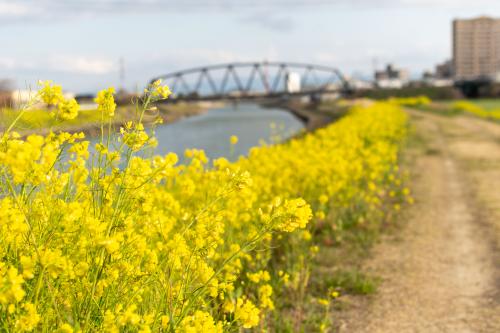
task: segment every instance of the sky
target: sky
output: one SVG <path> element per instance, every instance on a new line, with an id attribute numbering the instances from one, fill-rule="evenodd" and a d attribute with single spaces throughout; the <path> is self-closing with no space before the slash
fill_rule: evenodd
<path id="1" fill-rule="evenodd" d="M 177 70 L 205 65 L 237 61 L 292 61 L 334 66 L 347 76 L 369 77 L 375 67 L 380 68 L 388 63 L 407 69 L 416 77 L 451 57 L 451 26 L 453 18 L 469 18 L 481 15 L 500 17 L 500 0 L 240 0 L 0 0 L 0 79 L 12 79 L 16 88 L 23 89 L 35 85 L 35 81 L 49 79 L 61 84 L 67 90 L 79 93 L 91 93 L 109 86 L 120 87 L 120 59 L 123 59 L 126 88 L 130 90 L 143 87 L 151 78 Z"/>

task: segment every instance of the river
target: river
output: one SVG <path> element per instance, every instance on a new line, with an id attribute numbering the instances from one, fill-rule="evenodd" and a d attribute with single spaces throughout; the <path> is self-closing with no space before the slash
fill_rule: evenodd
<path id="1" fill-rule="evenodd" d="M 263 108 L 255 104 L 229 104 L 225 107 L 209 110 L 204 114 L 183 119 L 174 123 L 161 126 L 156 129 L 156 136 L 159 143 L 154 153 L 163 155 L 169 152 L 175 152 L 181 157 L 186 149 L 191 148 L 203 149 L 209 158 L 225 157 L 234 161 L 238 156 L 247 154 L 250 148 L 260 145 L 263 140 L 268 143 L 283 140 L 292 136 L 304 128 L 304 124 L 289 112 L 276 108 Z M 232 147 L 229 140 L 232 135 L 236 135 L 239 139 L 238 143 Z"/>

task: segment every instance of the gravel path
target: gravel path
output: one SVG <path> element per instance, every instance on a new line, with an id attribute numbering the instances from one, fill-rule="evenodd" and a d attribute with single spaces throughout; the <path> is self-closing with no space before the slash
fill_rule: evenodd
<path id="1" fill-rule="evenodd" d="M 372 257 L 367 261 L 365 269 L 383 279 L 378 291 L 370 300 L 354 300 L 338 321 L 341 332 L 500 332 L 500 263 L 499 258 L 500 232 L 500 126 L 477 119 L 466 117 L 442 117 L 420 112 L 410 112 L 417 136 L 424 142 L 415 157 L 414 169 L 415 179 L 413 188 L 416 202 L 409 210 L 406 224 L 401 232 L 375 246 Z"/>

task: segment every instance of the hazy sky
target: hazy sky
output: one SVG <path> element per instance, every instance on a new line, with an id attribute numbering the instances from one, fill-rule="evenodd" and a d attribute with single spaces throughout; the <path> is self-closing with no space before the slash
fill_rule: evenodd
<path id="1" fill-rule="evenodd" d="M 124 58 L 127 89 L 142 86 L 152 77 L 179 69 L 221 62 L 274 60 L 279 61 L 298 61 L 335 66 L 348 75 L 370 75 L 374 64 L 382 65 L 389 62 L 408 69 L 415 75 L 451 57 L 451 22 L 454 17 L 465 18 L 481 15 L 500 17 L 500 0 L 254 0 L 56 0 L 0 0 L 0 78 L 13 78 L 18 88 L 23 88 L 39 79 L 51 79 L 64 85 L 66 89 L 78 92 L 92 92 L 110 85 L 119 86 L 119 58 Z"/>

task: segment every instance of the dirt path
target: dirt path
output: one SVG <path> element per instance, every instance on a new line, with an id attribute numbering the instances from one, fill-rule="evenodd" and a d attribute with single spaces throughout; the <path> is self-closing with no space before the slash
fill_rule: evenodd
<path id="1" fill-rule="evenodd" d="M 498 253 L 500 238 L 500 126 L 477 119 L 466 117 L 443 117 L 411 111 L 412 120 L 421 143 L 416 151 L 414 165 L 415 183 L 413 188 L 416 202 L 409 210 L 407 223 L 399 234 L 375 246 L 372 257 L 367 261 L 365 269 L 383 279 L 379 291 L 370 300 L 354 301 L 340 320 L 340 332 L 500 332 L 500 263 Z"/>

